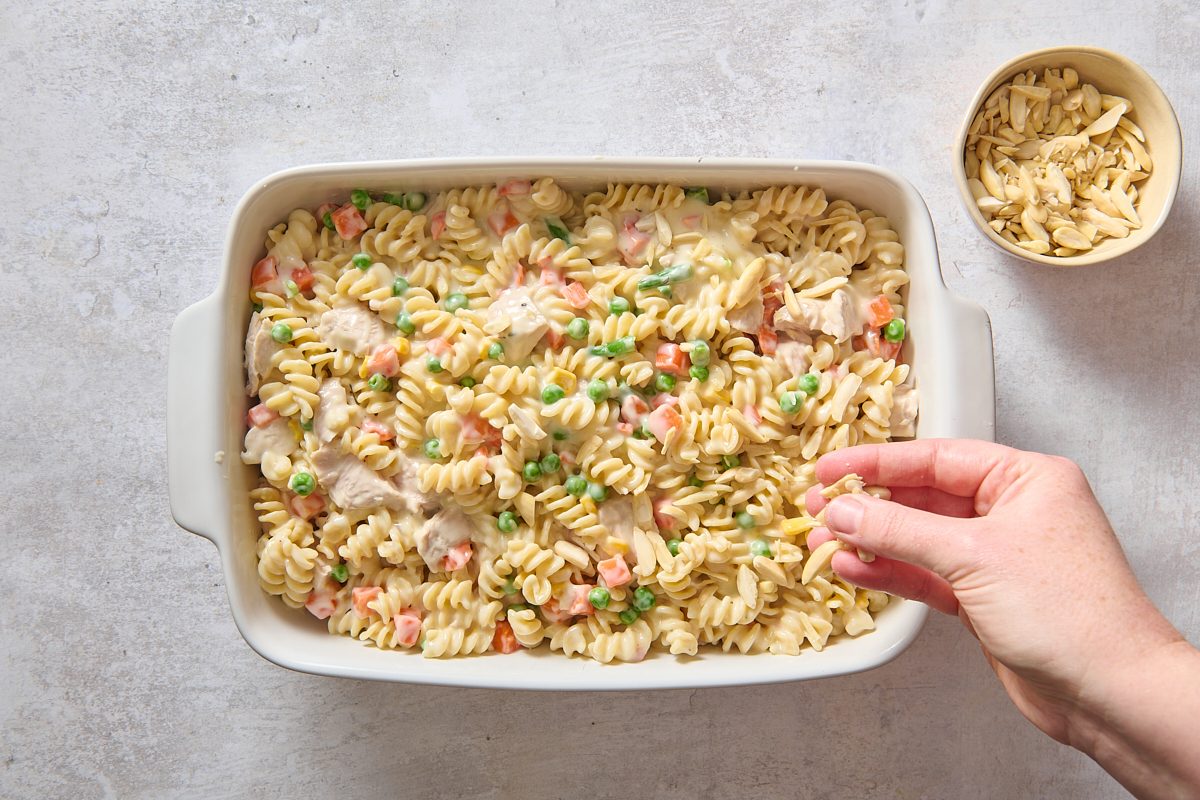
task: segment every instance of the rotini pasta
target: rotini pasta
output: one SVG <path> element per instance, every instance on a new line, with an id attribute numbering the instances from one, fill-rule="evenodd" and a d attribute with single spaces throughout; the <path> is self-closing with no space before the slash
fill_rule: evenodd
<path id="1" fill-rule="evenodd" d="M 829 570 L 836 542 L 808 550 L 806 534 L 820 523 L 804 508 L 818 456 L 844 446 L 913 436 L 918 402 L 900 353 L 905 336 L 903 246 L 886 218 L 810 187 L 785 185 L 729 194 L 665 185 L 611 185 L 604 191 L 574 193 L 545 178 L 446 191 L 438 195 L 352 193 L 349 203 L 297 210 L 266 235 L 266 254 L 252 270 L 246 364 L 251 407 L 242 461 L 259 466 L 263 480 L 250 496 L 259 523 L 258 572 L 264 590 L 327 621 L 329 630 L 386 649 L 418 649 L 430 659 L 543 646 L 606 663 L 638 661 L 655 651 L 686 658 L 711 645 L 730 652 L 792 654 L 872 630 L 888 596 L 855 588 Z M 831 486 L 829 493 L 865 490 L 859 481 Z"/>

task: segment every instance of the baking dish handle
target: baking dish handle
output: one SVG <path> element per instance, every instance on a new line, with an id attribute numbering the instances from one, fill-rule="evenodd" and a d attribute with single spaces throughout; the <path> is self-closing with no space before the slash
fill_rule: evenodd
<path id="1" fill-rule="evenodd" d="M 955 344 L 954 355 L 957 361 L 955 373 L 963 377 L 956 387 L 953 419 L 957 436 L 995 442 L 995 379 L 993 345 L 991 322 L 987 312 L 977 303 L 951 294 L 949 306 Z"/>
<path id="2" fill-rule="evenodd" d="M 220 373 L 218 339 L 218 298 L 213 295 L 184 309 L 173 323 L 169 345 L 167 408 L 168 493 L 172 516 L 181 527 L 216 542 L 216 511 L 223 481 L 223 467 L 218 456 L 220 449 L 220 412 L 217 393 L 211 379 Z"/>

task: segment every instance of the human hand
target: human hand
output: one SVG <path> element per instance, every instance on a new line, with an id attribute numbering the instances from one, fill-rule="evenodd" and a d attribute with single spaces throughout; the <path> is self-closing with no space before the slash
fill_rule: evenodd
<path id="1" fill-rule="evenodd" d="M 815 486 L 807 495 L 808 512 L 816 515 L 828 502 L 825 527 L 811 532 L 808 545 L 813 548 L 835 536 L 850 545 L 877 554 L 875 561 L 862 562 L 852 549 L 836 553 L 831 567 L 854 584 L 922 601 L 943 612 L 956 614 L 979 640 L 987 658 L 1014 703 L 1031 722 L 1055 739 L 1082 747 L 1084 717 L 1093 714 L 1119 692 L 1122 681 L 1143 679 L 1147 657 L 1183 640 L 1142 591 L 1105 516 L 1080 469 L 1067 459 L 1025 452 L 986 442 L 958 440 L 922 440 L 855 447 L 825 455 L 817 464 L 817 479 L 827 486 L 848 473 L 858 473 L 868 485 L 884 485 L 892 491 L 891 502 L 858 493 L 826 501 Z"/>

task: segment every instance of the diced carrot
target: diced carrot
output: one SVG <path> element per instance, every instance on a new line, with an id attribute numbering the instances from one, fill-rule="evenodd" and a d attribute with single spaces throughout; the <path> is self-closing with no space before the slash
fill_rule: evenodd
<path id="1" fill-rule="evenodd" d="M 624 435 L 631 435 L 633 431 L 633 425 L 627 422 L 621 422 L 616 425 L 618 431 Z"/>
<path id="2" fill-rule="evenodd" d="M 431 234 L 433 239 L 440 239 L 442 234 L 446 230 L 445 216 L 445 212 L 439 212 L 431 216 Z"/>
<path id="3" fill-rule="evenodd" d="M 445 338 L 437 337 L 426 342 L 426 351 L 436 356 L 440 357 L 450 352 L 451 348 L 450 344 Z"/>
<path id="4" fill-rule="evenodd" d="M 411 613 L 412 609 L 405 609 L 396 613 L 393 617 L 393 622 L 396 634 L 396 641 L 400 646 L 411 647 L 418 641 L 422 626 L 422 621 L 419 615 Z"/>
<path id="5" fill-rule="evenodd" d="M 634 426 L 640 424 L 643 416 L 650 411 L 649 405 L 639 396 L 635 394 L 629 394 L 622 400 L 621 407 L 621 416 L 622 420 Z"/>
<path id="6" fill-rule="evenodd" d="M 754 425 L 761 425 L 763 421 L 761 414 L 756 406 L 752 404 L 746 404 L 743 410 L 744 416 Z"/>
<path id="7" fill-rule="evenodd" d="M 290 501 L 291 508 L 298 518 L 307 520 L 311 519 L 325 509 L 325 500 L 321 495 L 313 493 L 307 496 L 294 495 Z"/>
<path id="8" fill-rule="evenodd" d="M 562 294 L 569 304 L 578 309 L 586 309 L 590 303 L 590 297 L 586 289 L 581 283 L 575 282 L 569 282 L 562 290 Z"/>
<path id="9" fill-rule="evenodd" d="M 588 594 L 595 585 L 586 583 L 584 584 L 572 584 L 568 587 L 564 598 L 568 603 L 568 612 L 574 615 L 593 615 L 595 610 L 588 598 Z"/>
<path id="10" fill-rule="evenodd" d="M 671 373 L 678 376 L 685 376 L 688 372 L 690 361 L 688 355 L 682 351 L 679 345 L 674 343 L 663 343 L 658 346 L 656 353 L 655 367 L 661 371 Z"/>
<path id="11" fill-rule="evenodd" d="M 650 240 L 650 236 L 634 227 L 629 227 L 618 233 L 618 249 L 627 265 L 634 266 L 639 256 L 646 248 Z"/>
<path id="12" fill-rule="evenodd" d="M 315 282 L 315 278 L 311 270 L 307 266 L 298 269 L 294 269 L 291 274 L 291 279 L 296 283 L 297 287 L 302 294 L 311 290 Z"/>
<path id="13" fill-rule="evenodd" d="M 540 267 L 539 283 L 543 286 L 560 286 L 563 282 L 560 273 L 551 266 Z"/>
<path id="14" fill-rule="evenodd" d="M 576 463 L 576 455 L 570 451 L 563 451 L 559 453 L 562 464 L 571 469 Z"/>
<path id="15" fill-rule="evenodd" d="M 872 327 L 881 328 L 895 317 L 894 311 L 886 295 L 881 294 L 872 300 L 868 306 L 871 316 L 869 323 Z"/>
<path id="16" fill-rule="evenodd" d="M 498 187 L 498 192 L 501 196 L 524 195 L 531 193 L 531 182 L 528 180 L 512 179 L 505 182 Z"/>
<path id="17" fill-rule="evenodd" d="M 566 340 L 560 330 L 559 332 L 554 324 L 551 324 L 547 330 L 545 335 L 548 343 L 551 349 L 557 350 L 561 349 Z"/>
<path id="18" fill-rule="evenodd" d="M 364 432 L 376 434 L 381 441 L 385 442 L 393 440 L 395 435 L 391 428 L 372 419 L 365 419 L 362 424 L 362 428 Z"/>
<path id="19" fill-rule="evenodd" d="M 360 617 L 368 617 L 372 612 L 368 605 L 372 601 L 379 596 L 382 590 L 377 586 L 370 586 L 366 587 L 357 587 L 352 590 L 352 601 L 354 612 Z"/>
<path id="20" fill-rule="evenodd" d="M 514 270 L 514 274 L 513 285 L 519 287 L 524 285 L 526 270 L 524 262 L 518 261 L 518 262 Z"/>
<path id="21" fill-rule="evenodd" d="M 854 335 L 851 339 L 852 348 L 856 351 L 864 350 L 868 348 L 868 344 L 865 335 Z"/>
<path id="22" fill-rule="evenodd" d="M 367 229 L 367 224 L 361 215 L 358 208 L 351 204 L 346 204 L 330 214 L 338 235 L 345 240 L 352 239 Z"/>
<path id="23" fill-rule="evenodd" d="M 305 608 L 318 619 L 328 619 L 337 609 L 337 597 L 334 591 L 323 588 L 314 588 L 309 594 L 305 602 Z"/>
<path id="24" fill-rule="evenodd" d="M 460 417 L 460 425 L 461 435 L 464 441 L 472 443 L 483 442 L 487 440 L 493 428 L 485 419 L 474 413 L 470 413 Z"/>
<path id="25" fill-rule="evenodd" d="M 602 561 L 597 564 L 597 571 L 607 587 L 614 588 L 630 583 L 631 575 L 628 566 L 622 557 L 618 555 Z"/>
<path id="26" fill-rule="evenodd" d="M 682 427 L 682 419 L 672 404 L 664 404 L 655 409 L 648 418 L 647 423 L 648 429 L 660 443 L 664 443 L 670 431 Z"/>
<path id="27" fill-rule="evenodd" d="M 664 495 L 654 499 L 652 503 L 653 513 L 653 518 L 657 527 L 661 530 L 670 530 L 675 528 L 677 524 L 677 520 L 672 516 L 662 511 L 662 507 L 672 502 L 672 497 Z"/>
<path id="28" fill-rule="evenodd" d="M 269 255 L 256 262 L 252 269 L 251 278 L 251 283 L 253 287 L 261 287 L 275 280 L 278 274 L 277 270 L 278 262 L 274 255 Z"/>
<path id="29" fill-rule="evenodd" d="M 473 554 L 471 543 L 468 541 L 450 548 L 447 555 L 442 558 L 442 565 L 445 571 L 454 571 L 460 569 L 469 562 Z"/>
<path id="30" fill-rule="evenodd" d="M 540 608 L 541 615 L 549 622 L 554 623 L 563 623 L 571 620 L 572 616 L 569 612 L 561 608 L 557 599 L 552 597 L 547 603 L 543 604 Z"/>
<path id="31" fill-rule="evenodd" d="M 765 355 L 773 355 L 777 352 L 778 344 L 778 337 L 774 330 L 768 327 L 765 323 L 758 331 L 758 341 L 761 352 Z"/>
<path id="32" fill-rule="evenodd" d="M 501 237 L 510 230 L 518 226 L 519 222 L 509 209 L 505 208 L 496 211 L 489 215 L 487 221 L 488 225 L 497 237 Z"/>
<path id="33" fill-rule="evenodd" d="M 492 642 L 492 649 L 503 654 L 510 654 L 516 652 L 520 649 L 520 645 L 510 624 L 505 620 L 501 620 L 497 622 Z"/>
<path id="34" fill-rule="evenodd" d="M 247 418 L 248 424 L 254 427 L 259 428 L 265 427 L 275 420 L 279 418 L 279 414 L 264 404 L 260 403 L 250 408 L 247 414 Z"/>
<path id="35" fill-rule="evenodd" d="M 681 221 L 684 226 L 692 230 L 696 230 L 700 225 L 701 218 L 700 215 L 689 215 L 682 218 Z"/>
<path id="36" fill-rule="evenodd" d="M 400 364 L 395 345 L 385 343 L 375 347 L 367 363 L 367 371 L 372 374 L 377 373 L 390 378 L 400 373 Z"/>

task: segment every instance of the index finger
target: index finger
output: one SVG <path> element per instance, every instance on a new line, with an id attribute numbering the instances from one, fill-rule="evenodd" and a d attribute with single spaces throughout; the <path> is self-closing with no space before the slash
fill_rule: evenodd
<path id="1" fill-rule="evenodd" d="M 994 470 L 1011 460 L 1017 450 L 983 440 L 928 439 L 873 445 L 862 445 L 828 453 L 819 459 L 816 466 L 816 475 L 821 484 L 830 485 L 846 474 L 856 473 L 868 484 L 904 487 L 932 487 L 960 497 L 974 497 L 987 476 Z"/>

